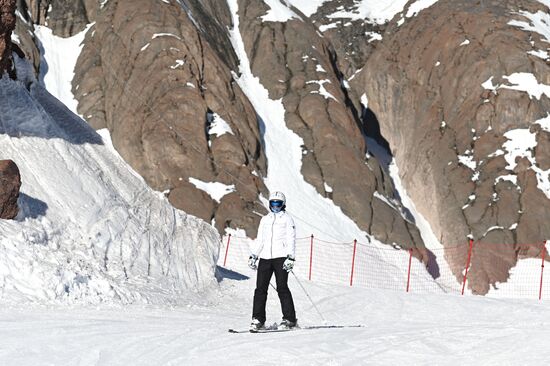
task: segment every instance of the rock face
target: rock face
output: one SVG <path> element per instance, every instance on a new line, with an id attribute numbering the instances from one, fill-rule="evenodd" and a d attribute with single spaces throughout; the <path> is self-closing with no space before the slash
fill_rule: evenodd
<path id="1" fill-rule="evenodd" d="M 94 29 L 87 34 L 84 47 L 76 67 L 73 91 L 79 102 L 79 111 L 94 128 L 109 128 L 115 146 L 120 153 L 154 189 L 165 192 L 173 206 L 209 221 L 215 220 L 216 227 L 222 232 L 225 227 L 244 228 L 251 236 L 255 234 L 260 215 L 266 212 L 258 198 L 260 194 L 267 196 L 267 191 L 260 177 L 266 175 L 266 161 L 254 110 L 233 79 L 231 71 L 237 69 L 236 59 L 223 24 L 228 18 L 227 7 L 219 7 L 219 2 L 190 2 L 188 8 L 177 2 L 108 1 L 96 15 Z M 218 202 L 190 182 L 190 178 L 205 182 L 223 183 L 235 189 Z M 222 126 L 223 133 L 213 133 Z M 187 12 L 193 12 L 193 19 Z"/>
<path id="2" fill-rule="evenodd" d="M 15 71 L 13 67 L 11 35 L 13 30 L 15 29 L 16 19 L 15 20 L 16 0 L 0 0 L 0 76 L 7 72 L 11 78 L 15 78 Z"/>
<path id="3" fill-rule="evenodd" d="M 335 61 L 336 56 L 330 44 L 318 34 L 317 29 L 309 22 L 298 19 L 292 19 L 285 22 L 273 22 L 261 20 L 269 8 L 263 1 L 241 0 L 239 6 L 240 29 L 254 75 L 259 76 L 261 82 L 269 91 L 271 100 L 282 99 L 286 110 L 285 118 L 287 126 L 304 140 L 302 174 L 307 182 L 314 186 L 321 195 L 328 197 L 362 228 L 383 242 L 422 246 L 422 240 L 416 227 L 404 218 L 399 211 L 386 203 L 393 199 L 395 190 L 386 172 L 375 158 L 366 161 L 365 155 L 367 148 L 359 114 L 353 106 L 342 83 Z M 326 186 L 332 187 L 332 192 L 327 192 Z"/>
<path id="4" fill-rule="evenodd" d="M 17 200 L 19 196 L 19 191 L 21 184 L 21 180 L 19 170 L 16 164 L 10 160 L 0 160 L 0 219 L 12 219 L 16 217 L 18 213 L 18 209 Z"/>
<path id="5" fill-rule="evenodd" d="M 76 69 L 73 91 L 79 102 L 79 111 L 94 128 L 109 128 L 116 149 L 154 188 L 165 192 L 175 206 L 209 221 L 214 220 L 220 232 L 226 227 L 243 228 L 254 237 L 260 213 L 265 212 L 258 199 L 258 195 L 267 193 L 260 176 L 266 176 L 266 161 L 254 110 L 233 79 L 232 71 L 238 70 L 238 63 L 228 36 L 227 28 L 233 26 L 226 2 L 192 0 L 170 3 L 108 1 L 98 9 L 86 1 L 52 3 L 48 9 L 43 2 L 27 2 L 35 22 L 48 24 L 57 35 L 67 36 L 83 29 L 85 21 L 93 19 L 96 23 L 88 34 Z M 418 229 L 386 202 L 392 201 L 398 206 L 391 181 L 376 159 L 365 160 L 366 147 L 359 115 L 352 105 L 334 67 L 334 52 L 310 23 L 297 21 L 285 23 L 262 22 L 260 18 L 269 8 L 261 1 L 240 1 L 242 31 L 254 72 L 269 91 L 272 99 L 284 98 L 287 126 L 305 140 L 302 174 L 321 194 L 330 198 L 363 229 L 384 242 L 422 246 Z M 235 186 L 235 191 L 225 196 L 218 202 L 191 183 L 190 178 Z M 219 136 L 208 131 L 221 120 L 231 131 Z M 319 93 L 322 86 L 333 96 L 327 99 Z M 423 251 L 415 253 L 419 257 L 426 257 Z"/>
<path id="6" fill-rule="evenodd" d="M 356 0 L 328 0 L 309 18 L 292 7 L 297 16 L 285 21 L 265 21 L 270 8 L 263 0 L 238 0 L 240 29 L 253 74 L 259 78 L 273 100 L 283 100 L 286 126 L 303 139 L 302 176 L 323 196 L 331 200 L 362 229 L 383 242 L 424 247 L 418 230 L 403 209 L 388 172 L 389 160 L 378 159 L 367 152 L 379 147 L 370 137 L 391 150 L 397 162 L 404 187 L 448 251 L 445 256 L 461 282 L 469 235 L 476 240 L 468 284 L 474 293 L 486 293 L 491 285 L 505 280 L 518 258 L 541 255 L 538 245 L 550 232 L 545 222 L 550 213 L 550 149 L 548 41 L 533 28 L 537 11 L 550 12 L 542 2 L 531 0 L 482 1 L 439 0 L 415 15 L 410 0 L 392 21 L 369 19 L 333 21 L 332 13 L 359 9 Z M 73 92 L 79 102 L 78 110 L 94 128 L 108 128 L 118 151 L 153 188 L 164 192 L 174 206 L 214 223 L 221 233 L 227 227 L 244 229 L 254 237 L 259 217 L 266 211 L 258 198 L 268 194 L 262 180 L 268 172 L 261 131 L 254 109 L 233 78 L 240 68 L 227 31 L 233 26 L 227 2 L 214 0 L 147 1 L 19 0 L 24 24 L 47 24 L 57 36 L 73 36 L 91 22 L 96 23 L 87 34 L 73 81 Z M 210 182 L 224 183 L 227 194 L 221 198 L 208 194 L 203 186 Z M 37 57 L 25 34 L 20 36 L 24 50 Z M 415 255 L 426 262 L 430 254 L 424 249 L 416 249 Z M 541 89 L 525 92 L 524 81 Z"/>
<path id="7" fill-rule="evenodd" d="M 471 235 L 477 242 L 469 277 L 473 293 L 485 294 L 491 285 L 506 280 L 521 251 L 519 245 L 539 243 L 550 235 L 550 205 L 548 185 L 548 124 L 544 122 L 550 108 L 549 95 L 535 96 L 521 90 L 518 74 L 546 85 L 550 84 L 550 70 L 544 56 L 535 55 L 537 50 L 546 50 L 547 41 L 540 34 L 524 30 L 510 21 L 524 22 L 527 29 L 530 16 L 540 10 L 548 12 L 548 8 L 536 1 L 478 1 L 440 0 L 435 4 L 399 25 L 394 19 L 384 34 L 383 47 L 376 48 L 352 84 L 359 92 L 368 95 L 369 106 L 380 122 L 382 133 L 389 143 L 400 168 L 401 179 L 420 212 L 427 218 L 437 236 L 449 248 L 466 241 L 466 236 Z M 465 264 L 462 256 L 451 256 L 450 263 L 459 281 Z M 514 145 L 529 144 L 532 138 L 533 143 L 521 153 Z"/>
<path id="8" fill-rule="evenodd" d="M 339 70 L 345 78 L 349 80 L 354 78 L 354 74 L 363 67 L 373 50 L 381 44 L 378 41 L 388 24 L 380 20 L 376 21 L 361 19 L 333 18 L 333 14 L 343 11 L 352 13 L 357 10 L 357 3 L 353 0 L 330 0 L 323 3 L 316 13 L 311 16 L 311 20 L 317 27 L 324 37 L 329 39 L 332 46 L 337 56 L 336 62 Z M 355 90 L 350 90 L 350 96 L 354 94 Z"/>

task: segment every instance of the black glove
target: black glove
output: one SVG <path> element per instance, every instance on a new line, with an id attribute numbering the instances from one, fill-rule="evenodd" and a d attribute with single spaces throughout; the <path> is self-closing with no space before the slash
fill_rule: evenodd
<path id="1" fill-rule="evenodd" d="M 283 264 L 283 269 L 288 272 L 291 272 L 294 266 L 295 260 L 296 259 L 288 255 Z"/>
<path id="2" fill-rule="evenodd" d="M 255 270 L 257 269 L 257 265 L 256 263 L 258 259 L 257 255 L 251 254 L 248 261 L 248 265 L 251 269 Z"/>

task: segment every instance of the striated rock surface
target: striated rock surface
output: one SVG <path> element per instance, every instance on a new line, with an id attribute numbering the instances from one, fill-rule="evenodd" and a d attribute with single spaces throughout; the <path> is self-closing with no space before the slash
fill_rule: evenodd
<path id="1" fill-rule="evenodd" d="M 79 111 L 94 128 L 109 128 L 115 146 L 120 153 L 154 189 L 165 192 L 174 206 L 210 222 L 214 220 L 217 228 L 221 231 L 226 227 L 242 228 L 254 237 L 260 216 L 265 210 L 258 199 L 260 194 L 268 195 L 261 177 L 266 175 L 266 161 L 261 142 L 255 111 L 234 81 L 230 72 L 238 67 L 224 24 L 228 18 L 227 7 L 220 7 L 219 2 L 154 2 L 143 0 L 129 2 L 110 0 L 96 13 L 94 27 L 87 34 L 84 47 L 76 67 L 73 91 L 79 102 Z M 227 184 L 229 193 L 217 201 L 190 182 L 191 178 L 206 183 L 213 182 Z"/>
<path id="2" fill-rule="evenodd" d="M 16 217 L 19 211 L 17 203 L 21 183 L 21 179 L 18 167 L 12 160 L 0 160 L 0 219 L 12 219 Z"/>
<path id="3" fill-rule="evenodd" d="M 7 72 L 11 78 L 15 79 L 15 71 L 13 65 L 11 35 L 15 27 L 16 21 L 15 15 L 16 5 L 16 0 L 0 0 L 0 77 Z"/>
<path id="4" fill-rule="evenodd" d="M 380 122 L 382 134 L 388 141 L 400 168 L 401 179 L 420 212 L 427 218 L 437 236 L 449 248 L 467 241 L 466 236 L 471 235 L 477 242 L 472 261 L 469 286 L 474 293 L 485 294 L 491 284 L 507 281 L 510 268 L 516 264 L 520 244 L 538 243 L 550 235 L 550 227 L 547 223 L 550 212 L 550 192 L 548 184 L 548 125 L 546 121 L 550 107 L 549 94 L 534 95 L 527 92 L 523 79 L 547 86 L 550 82 L 548 59 L 536 51 L 546 50 L 548 39 L 528 28 L 538 10 L 548 13 L 549 9 L 538 1 L 513 0 L 476 2 L 453 0 L 440 0 L 400 25 L 395 20 L 387 27 L 382 43 L 367 60 L 364 68 L 352 82 L 359 94 L 366 93 L 370 107 Z M 451 267 L 460 281 L 464 267 L 464 257 L 449 256 Z"/>
<path id="5" fill-rule="evenodd" d="M 285 118 L 287 126 L 304 140 L 302 174 L 307 182 L 313 185 L 320 194 L 330 198 L 364 230 L 370 233 L 383 242 L 422 246 L 422 240 L 416 227 L 405 219 L 397 209 L 389 205 L 395 190 L 389 178 L 376 159 L 365 160 L 366 146 L 360 119 L 348 97 L 335 63 L 336 56 L 330 44 L 322 38 L 311 23 L 297 18 L 282 22 L 274 22 L 262 20 L 270 8 L 264 2 L 251 0 L 240 0 L 239 5 L 240 29 L 251 64 L 253 73 L 259 77 L 262 83 L 269 91 L 271 100 L 282 99 L 286 111 Z M 333 189 L 327 192 L 327 186 Z"/>

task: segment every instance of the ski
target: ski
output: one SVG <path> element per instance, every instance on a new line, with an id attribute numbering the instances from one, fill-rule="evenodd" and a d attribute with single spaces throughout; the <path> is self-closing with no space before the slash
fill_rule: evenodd
<path id="1" fill-rule="evenodd" d="M 279 328 L 271 328 L 261 329 L 253 331 L 249 330 L 242 330 L 228 329 L 228 333 L 267 333 L 282 332 L 304 330 L 329 329 L 353 328 L 360 328 L 365 327 L 362 325 L 318 325 L 314 326 L 309 326 L 289 328 L 277 329 Z"/>

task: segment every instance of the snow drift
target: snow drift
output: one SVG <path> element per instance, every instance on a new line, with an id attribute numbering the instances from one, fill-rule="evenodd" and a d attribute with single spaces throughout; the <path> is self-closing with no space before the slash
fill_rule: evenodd
<path id="1" fill-rule="evenodd" d="M 22 178 L 20 213 L 15 221 L 0 220 L 0 298 L 5 301 L 53 301 L 178 303 L 188 295 L 215 286 L 215 268 L 219 247 L 219 236 L 213 228 L 201 220 L 173 208 L 161 193 L 155 192 L 122 160 L 111 145 L 108 134 L 99 135 L 40 85 L 34 77 L 26 61 L 19 59 L 17 65 L 19 82 L 3 77 L 0 82 L 0 159 L 11 158 L 20 167 Z"/>

